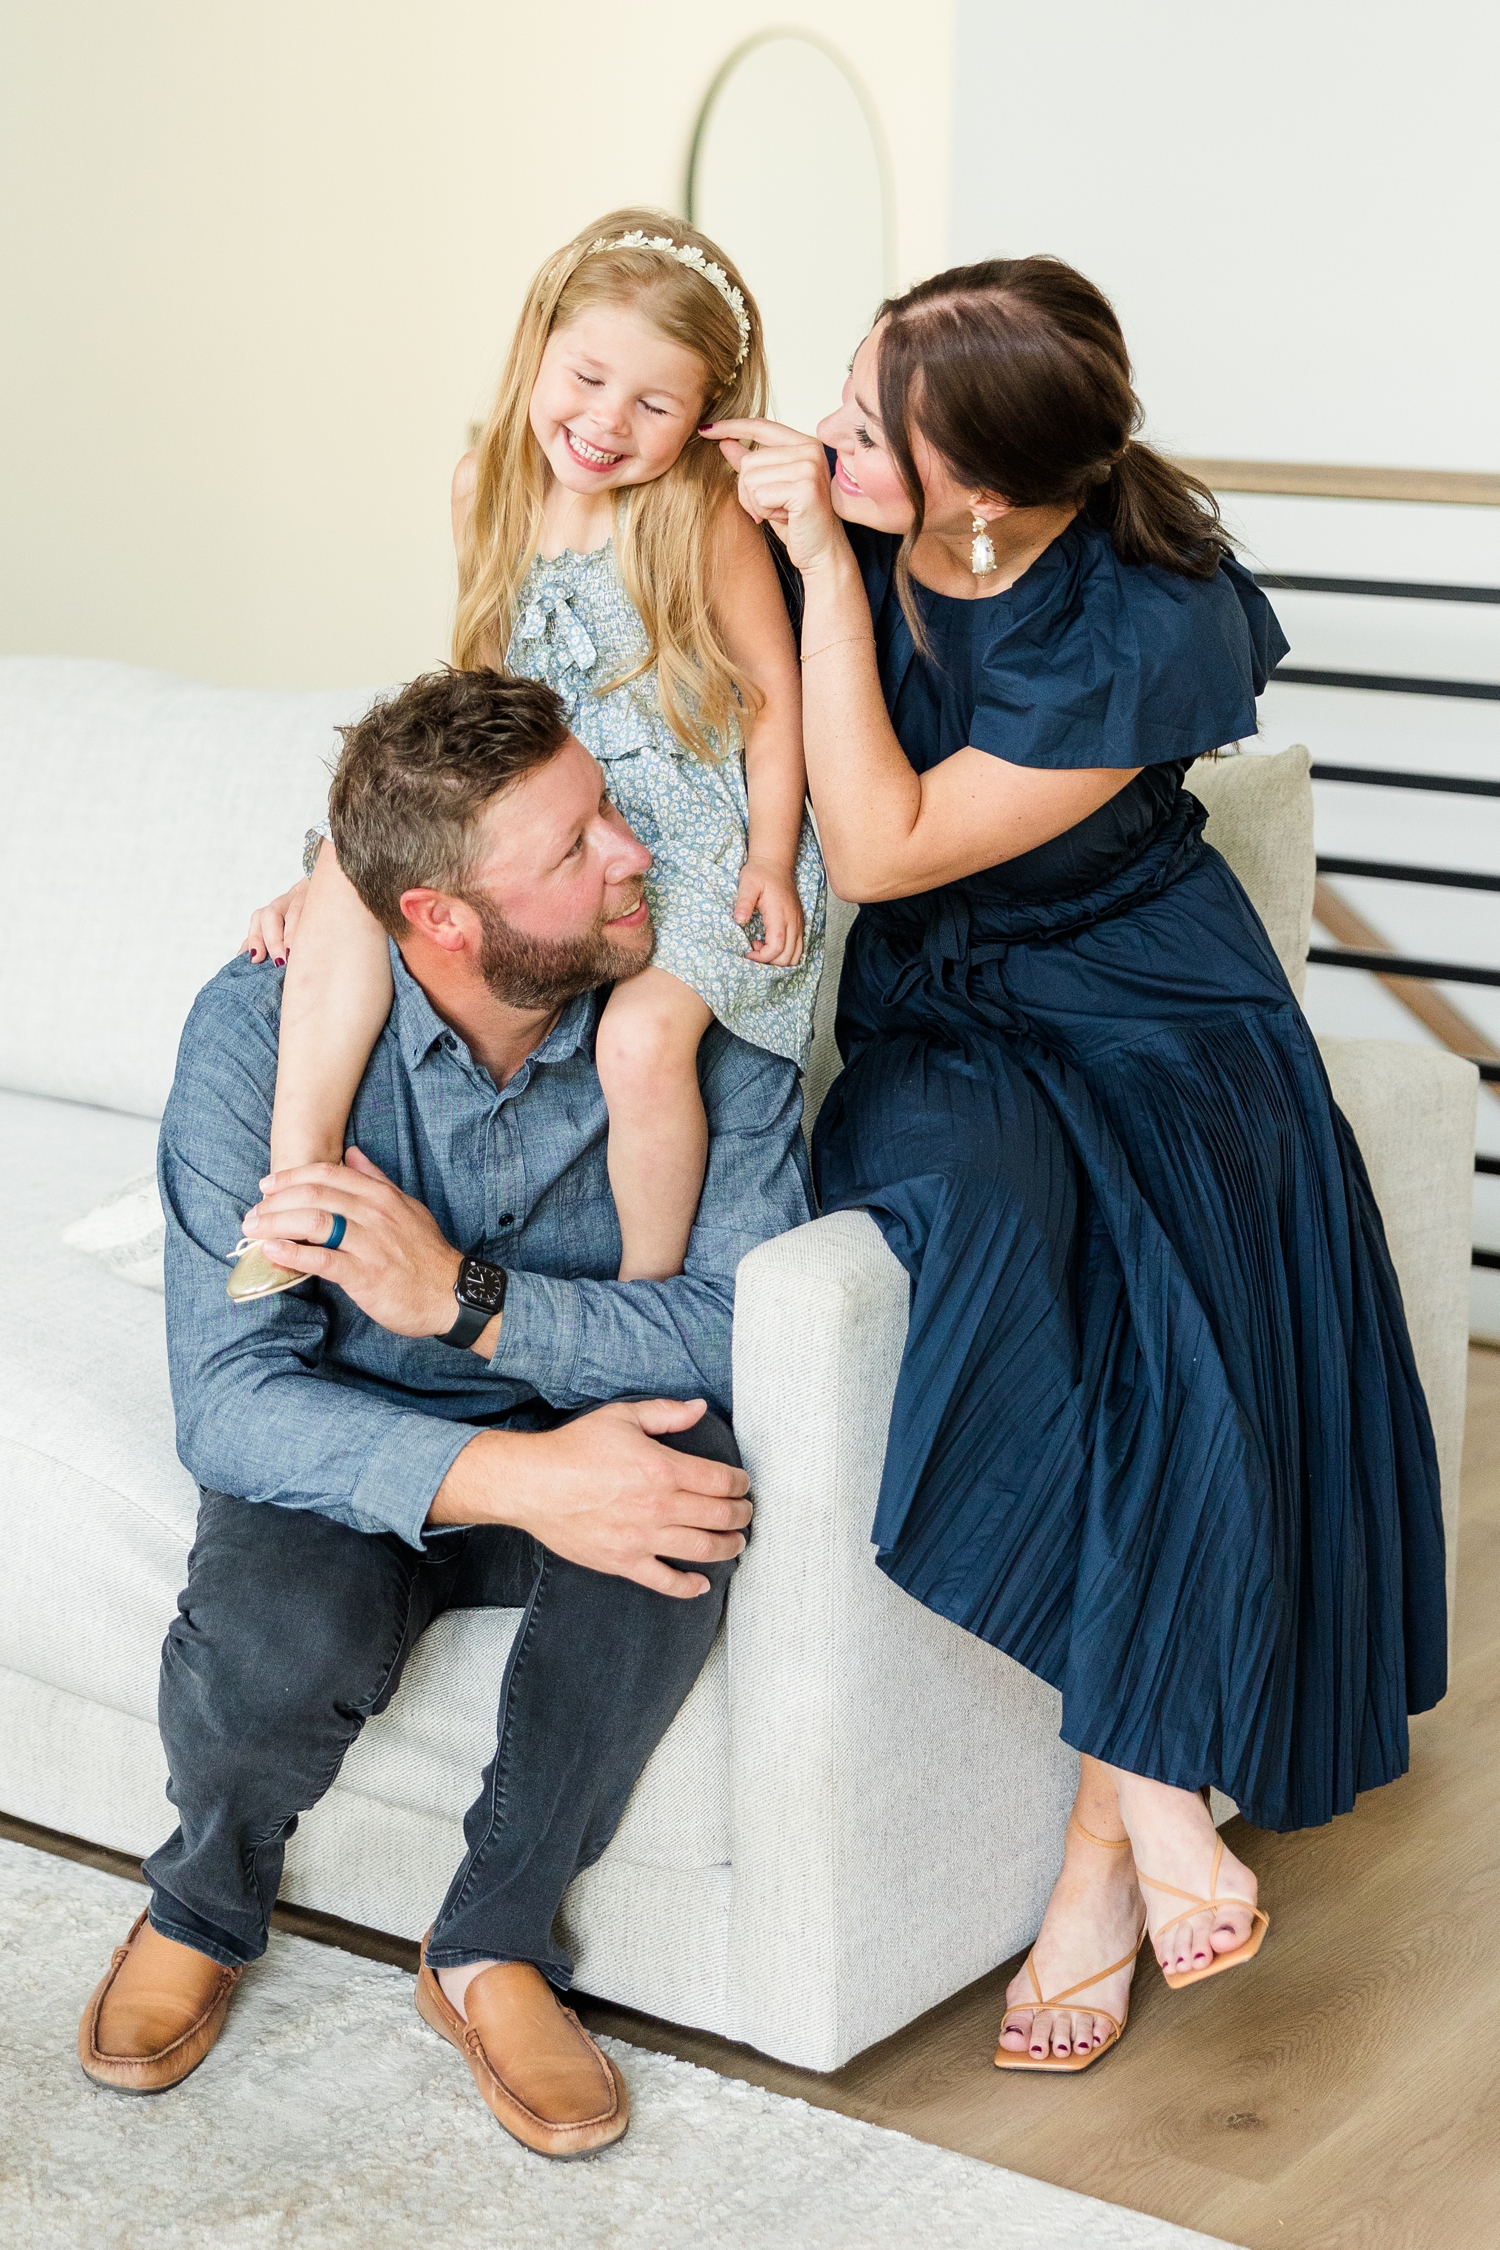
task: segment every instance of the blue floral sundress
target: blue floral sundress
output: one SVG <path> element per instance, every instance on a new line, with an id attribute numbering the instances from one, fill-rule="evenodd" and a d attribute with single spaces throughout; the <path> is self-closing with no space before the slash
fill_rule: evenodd
<path id="1" fill-rule="evenodd" d="M 794 875 L 806 919 L 804 958 L 795 969 L 764 965 L 747 958 L 747 945 L 759 931 L 758 915 L 745 931 L 733 919 L 738 880 L 748 848 L 749 809 L 743 752 L 737 729 L 712 762 L 695 755 L 673 735 L 658 707 L 655 669 L 615 687 L 645 652 L 645 628 L 618 574 L 612 541 L 585 554 L 567 549 L 551 560 L 537 557 L 522 588 L 506 660 L 510 670 L 547 684 L 563 699 L 575 735 L 602 764 L 610 797 L 654 860 L 645 885 L 657 936 L 653 961 L 695 991 L 725 1027 L 748 1042 L 804 1065 L 823 954 L 826 891 L 823 864 L 810 817 L 805 814 Z"/>

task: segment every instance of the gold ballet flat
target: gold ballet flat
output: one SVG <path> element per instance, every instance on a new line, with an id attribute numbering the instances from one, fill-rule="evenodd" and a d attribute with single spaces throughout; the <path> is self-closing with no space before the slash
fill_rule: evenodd
<path id="1" fill-rule="evenodd" d="M 260 1244 L 242 1239 L 230 1255 L 237 1261 L 226 1285 L 226 1293 L 233 1302 L 247 1302 L 269 1297 L 302 1285 L 313 1277 L 272 1263 Z"/>

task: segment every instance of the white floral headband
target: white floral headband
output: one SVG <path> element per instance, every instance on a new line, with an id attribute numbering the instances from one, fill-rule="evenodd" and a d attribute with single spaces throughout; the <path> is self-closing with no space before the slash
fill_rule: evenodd
<path id="1" fill-rule="evenodd" d="M 590 246 L 590 254 L 606 250 L 635 249 L 653 250 L 669 256 L 698 274 L 721 296 L 733 315 L 740 335 L 740 347 L 735 363 L 737 369 L 745 360 L 750 344 L 751 329 L 742 294 L 719 265 L 708 260 L 697 246 L 679 244 L 667 236 L 648 237 L 642 230 L 633 230 L 613 242 L 601 237 Z"/>

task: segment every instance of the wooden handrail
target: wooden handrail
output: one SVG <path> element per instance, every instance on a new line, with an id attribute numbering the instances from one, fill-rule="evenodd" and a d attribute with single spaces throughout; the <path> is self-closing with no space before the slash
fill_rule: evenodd
<path id="1" fill-rule="evenodd" d="M 1471 1060 L 1500 1061 L 1500 1050 L 1431 983 L 1409 977 L 1378 975 L 1378 981 L 1449 1050 Z M 1319 878 L 1315 885 L 1313 917 L 1341 946 L 1375 952 L 1390 951 L 1389 942 L 1324 879 Z"/>
<path id="2" fill-rule="evenodd" d="M 1270 493 L 1337 498 L 1500 506 L 1500 473 L 1287 463 L 1176 456 L 1181 467 L 1217 491 Z"/>

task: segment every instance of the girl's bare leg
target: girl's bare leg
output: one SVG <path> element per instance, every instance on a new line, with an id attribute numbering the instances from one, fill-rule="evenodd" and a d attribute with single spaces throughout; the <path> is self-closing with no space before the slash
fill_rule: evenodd
<path id="1" fill-rule="evenodd" d="M 393 991 L 386 935 L 340 870 L 331 846 L 325 844 L 316 866 L 285 973 L 281 1011 L 277 1083 L 271 1132 L 271 1171 L 282 1171 L 317 1162 L 342 1163 L 345 1131 L 356 1093 L 390 1007 Z"/>
<path id="2" fill-rule="evenodd" d="M 621 1280 L 665 1279 L 681 1270 L 706 1171 L 709 1132 L 697 1078 L 697 1049 L 714 1016 L 704 1001 L 669 972 L 651 966 L 615 988 L 600 1020 L 595 1058 L 609 1113 L 608 1168 L 622 1235 Z"/>
<path id="3" fill-rule="evenodd" d="M 1130 1849 L 1107 1849 L 1127 1839 L 1112 1769 L 1085 1755 L 1081 1760 L 1079 1785 L 1065 1842 L 1063 1862 L 1032 1954 L 1043 1994 L 1061 1993 L 1128 1955 L 1139 1933 L 1143 1909 Z M 1063 2057 L 1101 2046 L 1112 2033 L 1103 2011 L 1120 2023 L 1126 2014 L 1134 1962 L 1107 1980 L 1092 1984 L 1079 2000 L 1058 2009 L 1036 2009 L 1032 1983 L 1023 1969 L 1007 1988 L 1007 2014 L 999 2045 L 1008 2052 Z"/>

